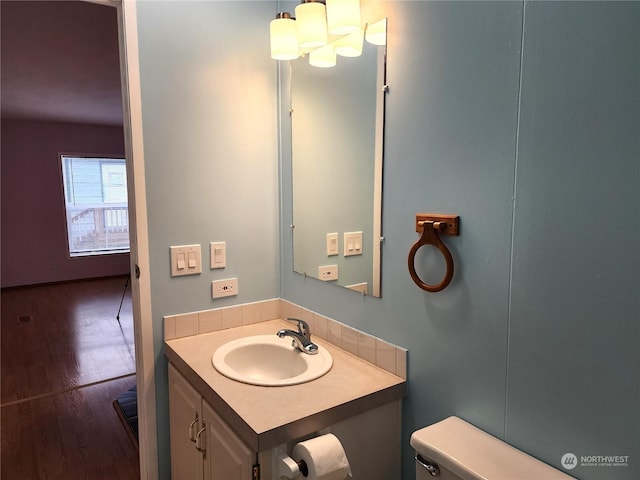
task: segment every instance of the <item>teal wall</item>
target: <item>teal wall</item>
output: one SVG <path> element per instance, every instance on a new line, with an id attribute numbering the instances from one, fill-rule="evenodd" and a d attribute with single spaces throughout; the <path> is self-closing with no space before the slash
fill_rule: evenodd
<path id="1" fill-rule="evenodd" d="M 170 476 L 168 416 L 167 371 L 163 348 L 163 316 L 280 297 L 279 210 L 276 111 L 276 68 L 269 57 L 267 20 L 273 16 L 274 6 L 271 2 L 144 1 L 137 3 L 145 167 L 147 198 L 153 325 L 156 365 L 159 465 L 160 479 Z M 203 271 L 201 275 L 170 278 L 169 245 L 202 244 Z M 211 280 L 238 277 L 240 295 L 213 301 L 211 297 Z M 211 241 L 227 241 L 227 267 L 223 270 L 209 270 L 209 245 Z"/>
<path id="2" fill-rule="evenodd" d="M 558 468 L 562 455 L 629 455 L 629 467 L 578 467 L 569 473 L 584 480 L 640 479 L 639 413 L 640 331 L 640 2 L 408 2 L 387 2 L 386 8 L 390 21 L 384 181 L 382 299 L 364 298 L 290 273 L 288 236 L 283 235 L 283 297 L 409 349 L 409 396 L 404 405 L 403 479 L 414 478 L 409 438 L 411 431 L 452 415 L 459 416 Z M 426 211 L 456 214 L 461 216 L 461 236 L 445 239 L 455 258 L 456 276 L 444 292 L 429 294 L 413 285 L 405 262 L 410 248 L 418 238 L 413 227 L 416 213 Z M 285 151 L 283 185 L 288 186 Z"/>
<path id="3" fill-rule="evenodd" d="M 640 299 L 640 3 L 587 3 L 572 4 L 536 3 L 526 4 L 523 66 L 513 230 L 508 363 L 505 426 L 507 439 L 554 462 L 565 450 L 579 455 L 630 455 L 629 468 L 579 467 L 571 472 L 584 479 L 640 479 Z"/>
<path id="4" fill-rule="evenodd" d="M 161 478 L 169 477 L 166 367 L 162 349 L 162 316 L 280 296 L 409 349 L 409 396 L 404 404 L 403 479 L 414 478 L 409 440 L 410 431 L 455 414 L 557 467 L 562 455 L 629 455 L 629 467 L 578 467 L 570 473 L 582 479 L 630 480 L 640 477 L 639 417 L 640 312 L 640 2 L 442 2 L 392 1 L 382 4 L 390 20 L 383 215 L 384 229 L 382 299 L 367 297 L 292 273 L 290 223 L 291 215 L 290 126 L 287 115 L 278 116 L 278 72 L 268 53 L 268 23 L 277 9 L 276 2 L 139 2 L 138 8 L 144 144 L 149 228 Z M 461 236 L 446 239 L 456 261 L 456 276 L 445 292 L 425 293 L 412 284 L 406 265 L 407 252 L 416 240 L 414 215 L 425 210 L 461 216 Z M 227 240 L 229 266 L 223 272 L 204 269 L 201 276 L 173 279 L 169 276 L 168 245 L 214 241 Z M 215 303 L 210 298 L 210 280 L 238 276 L 241 295 Z"/>

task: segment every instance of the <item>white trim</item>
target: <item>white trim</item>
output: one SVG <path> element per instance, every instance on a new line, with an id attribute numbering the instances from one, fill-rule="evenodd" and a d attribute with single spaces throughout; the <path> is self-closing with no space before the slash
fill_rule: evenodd
<path id="1" fill-rule="evenodd" d="M 381 297 L 381 274 L 382 224 L 382 196 L 383 188 L 384 126 L 386 86 L 386 48 L 379 48 L 377 61 L 376 102 L 375 135 L 374 160 L 374 179 L 373 220 L 373 269 L 372 290 L 371 295 L 377 297 Z"/>
<path id="2" fill-rule="evenodd" d="M 136 2 L 127 0 L 117 3 L 124 120 L 125 144 L 128 178 L 131 247 L 132 295 L 135 339 L 139 434 L 140 476 L 141 480 L 154 480 L 158 478 L 158 459 L 155 378 L 155 360 L 153 338 L 152 306 L 150 285 L 149 248 L 148 239 L 142 122 Z M 139 266 L 140 277 L 136 278 L 136 266 Z"/>

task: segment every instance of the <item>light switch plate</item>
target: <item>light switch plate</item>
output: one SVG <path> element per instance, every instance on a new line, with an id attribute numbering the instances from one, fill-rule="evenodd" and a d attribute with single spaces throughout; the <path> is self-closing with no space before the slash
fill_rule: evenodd
<path id="1" fill-rule="evenodd" d="M 170 246 L 171 276 L 179 276 L 201 274 L 202 270 L 201 253 L 201 244 L 193 244 L 195 245 L 174 246 Z"/>
<path id="2" fill-rule="evenodd" d="M 344 256 L 362 255 L 362 231 L 355 232 L 344 232 Z"/>
<path id="3" fill-rule="evenodd" d="M 339 253 L 338 236 L 338 232 L 334 233 L 328 233 L 326 236 L 326 255 L 329 256 L 338 255 Z"/>
<path id="4" fill-rule="evenodd" d="M 210 268 L 213 269 L 226 268 L 226 242 L 210 242 Z"/>

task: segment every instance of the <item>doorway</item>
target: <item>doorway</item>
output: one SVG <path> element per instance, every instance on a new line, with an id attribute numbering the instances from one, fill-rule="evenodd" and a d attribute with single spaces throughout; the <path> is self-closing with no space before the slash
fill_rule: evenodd
<path id="1" fill-rule="evenodd" d="M 50 89 L 51 84 L 41 83 L 42 88 L 34 88 L 34 96 L 4 95 L 17 85 L 25 87 L 44 79 L 60 81 L 69 70 L 68 62 L 55 55 L 65 49 L 65 32 L 77 37 L 81 27 L 87 27 L 87 22 L 74 22 L 71 15 L 60 15 L 54 19 L 50 10 L 45 15 L 56 36 L 48 42 L 52 49 L 46 54 L 36 50 L 39 65 L 44 68 L 42 75 L 26 74 L 15 83 L 6 75 L 15 70 L 16 64 L 4 65 L 13 58 L 6 54 L 11 42 L 2 41 L 3 127 L 13 121 L 24 124 L 30 120 L 29 115 L 40 115 L 39 121 L 59 126 L 79 121 L 69 117 L 56 117 L 73 105 L 73 113 L 92 117 L 85 123 L 105 129 L 113 119 L 115 111 L 119 112 L 120 129 L 124 132 L 124 139 L 130 197 L 129 204 L 134 211 L 131 215 L 131 260 L 125 259 L 126 270 L 134 273 L 130 287 L 134 320 L 136 377 L 140 411 L 140 453 L 142 478 L 155 478 L 157 474 L 157 462 L 155 430 L 155 391 L 153 375 L 153 341 L 150 316 L 150 298 L 148 278 L 137 279 L 138 264 L 144 271 L 149 263 L 146 252 L 144 190 L 142 175 L 134 176 L 134 160 L 142 163 L 142 155 L 133 156 L 137 144 L 135 131 L 141 120 L 130 112 L 131 99 L 140 101 L 135 82 L 130 81 L 127 72 L 136 70 L 135 48 L 130 55 L 124 41 L 125 21 L 130 22 L 127 30 L 133 32 L 126 43 L 135 42 L 135 5 L 124 5 L 117 1 L 108 0 L 103 2 L 2 2 L 2 27 L 3 37 L 15 20 L 5 13 L 11 8 L 25 7 L 62 9 L 76 7 L 94 11 L 109 11 L 118 51 L 110 53 L 108 58 L 115 59 L 117 84 L 126 86 L 118 97 L 117 107 L 96 108 L 92 101 L 104 99 L 112 85 L 103 78 L 93 82 L 91 101 L 78 102 L 73 96 L 56 97 Z M 65 273 L 78 276 L 80 262 L 66 263 L 66 258 L 53 261 L 37 257 L 45 247 L 65 238 L 49 228 L 49 233 L 27 236 L 40 242 L 37 246 L 24 241 L 15 243 L 16 250 L 22 243 L 30 246 L 35 255 L 15 255 L 23 265 L 16 270 L 37 276 L 30 279 L 18 278 L 15 284 L 44 283 L 63 279 Z M 28 128 L 21 141 L 26 150 L 43 144 L 34 141 Z M 18 103 L 5 99 L 21 100 L 30 99 L 39 110 L 27 108 L 20 111 Z M 23 47 L 31 42 L 34 36 L 26 34 L 28 29 L 18 29 L 22 36 L 18 43 Z M 93 54 L 98 60 L 98 69 L 110 63 L 105 56 Z M 86 69 L 78 73 L 79 78 L 102 70 Z M 134 184 L 139 189 L 142 200 L 135 205 Z M 12 244 L 3 238 L 3 251 L 12 250 Z M 94 134 L 86 132 L 74 137 L 88 139 Z M 41 209 L 52 208 L 49 201 L 37 205 Z M 89 30 L 95 31 L 99 28 L 97 23 L 90 23 Z M 7 202 L 3 201 L 3 222 L 11 217 L 5 216 L 4 207 Z M 3 174 L 4 172 L 5 144 L 3 140 Z M 38 178 L 45 176 L 45 171 L 33 170 L 39 173 Z M 34 23 L 35 17 L 29 15 L 29 22 Z M 80 90 L 72 88 L 71 93 L 78 94 Z M 34 56 L 18 54 L 15 58 Z M 137 248 L 140 238 L 143 248 Z M 37 263 L 28 266 L 30 259 Z M 25 194 L 32 204 L 34 199 Z M 5 277 L 3 260 L 3 282 Z M 143 219 L 136 223 L 135 218 Z M 41 33 L 47 28 L 41 27 Z M 37 182 L 34 188 L 40 188 Z"/>

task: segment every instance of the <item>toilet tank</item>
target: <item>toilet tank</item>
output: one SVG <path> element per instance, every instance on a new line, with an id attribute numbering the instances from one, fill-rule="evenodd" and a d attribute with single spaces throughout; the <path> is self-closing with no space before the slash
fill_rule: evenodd
<path id="1" fill-rule="evenodd" d="M 568 480 L 573 478 L 498 439 L 457 417 L 450 417 L 437 423 L 414 432 L 411 437 L 411 445 L 416 451 L 416 480 L 434 479 L 441 480 L 503 480 L 507 479 L 530 480 Z"/>

